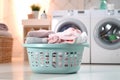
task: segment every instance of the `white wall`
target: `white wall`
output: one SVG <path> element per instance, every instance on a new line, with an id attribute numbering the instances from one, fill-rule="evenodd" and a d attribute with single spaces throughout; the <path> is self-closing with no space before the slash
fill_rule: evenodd
<path id="1" fill-rule="evenodd" d="M 78 9 L 83 10 L 84 8 L 84 0 L 50 0 L 50 4 L 48 5 L 50 5 L 48 9 L 49 9 L 48 12 L 49 15 L 50 13 L 51 15 L 52 11 L 57 10 L 65 10 L 74 9 Z"/>
<path id="2" fill-rule="evenodd" d="M 95 8 L 99 8 L 100 2 L 100 0 L 85 0 L 85 9 L 90 9 L 93 8 L 91 9 Z M 120 1 L 120 0 L 107 0 L 108 3 L 112 3 L 115 4 L 115 9 L 120 9 L 120 3 L 119 5 Z"/>
<path id="3" fill-rule="evenodd" d="M 120 9 L 120 0 L 108 0 L 109 3 L 114 3 L 115 5 L 115 7 L 116 9 Z"/>

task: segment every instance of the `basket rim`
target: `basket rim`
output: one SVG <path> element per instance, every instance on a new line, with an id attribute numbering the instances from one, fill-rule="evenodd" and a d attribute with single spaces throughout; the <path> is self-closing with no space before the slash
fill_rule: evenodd
<path id="1" fill-rule="evenodd" d="M 83 46 L 81 47 L 89 47 L 88 43 L 81 43 L 79 44 L 23 44 L 24 47 L 28 47 L 31 48 L 33 47 L 36 48 L 34 47 L 39 48 L 68 48 L 79 47 Z"/>

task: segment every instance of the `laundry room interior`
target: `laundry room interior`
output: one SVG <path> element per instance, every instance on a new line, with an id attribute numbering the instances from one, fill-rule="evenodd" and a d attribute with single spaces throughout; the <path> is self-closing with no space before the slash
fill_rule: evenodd
<path id="1" fill-rule="evenodd" d="M 67 80 L 65 79 L 75 80 L 120 80 L 120 22 L 120 9 L 119 0 L 18 0 L 0 0 L 0 80 Z"/>

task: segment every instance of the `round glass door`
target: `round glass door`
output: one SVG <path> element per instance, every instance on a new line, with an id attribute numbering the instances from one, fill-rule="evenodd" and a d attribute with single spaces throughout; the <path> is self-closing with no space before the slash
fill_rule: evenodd
<path id="1" fill-rule="evenodd" d="M 87 33 L 87 30 L 84 24 L 80 21 L 79 20 L 70 18 L 71 19 L 66 18 L 68 19 L 61 20 L 61 22 L 59 22 L 59 23 L 56 27 L 56 32 L 61 32 L 71 27 L 73 27 L 73 28 L 81 30 L 83 33 L 83 31 Z"/>
<path id="2" fill-rule="evenodd" d="M 112 18 L 107 18 L 109 19 L 105 19 L 99 22 L 96 27 L 94 31 L 94 38 L 97 43 L 98 44 L 102 47 L 108 49 L 116 49 L 120 48 L 120 21 L 116 19 Z"/>
<path id="3" fill-rule="evenodd" d="M 82 31 L 80 27 L 72 23 L 65 23 L 59 27 L 57 31 L 58 32 L 62 32 L 67 29 L 71 27 L 76 28 L 74 29 L 78 29 Z"/>

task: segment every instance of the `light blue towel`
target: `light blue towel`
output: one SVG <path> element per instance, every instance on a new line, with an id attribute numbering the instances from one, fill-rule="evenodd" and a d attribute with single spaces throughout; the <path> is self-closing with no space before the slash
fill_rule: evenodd
<path id="1" fill-rule="evenodd" d="M 43 38 L 31 37 L 27 37 L 25 41 L 26 44 L 30 44 L 35 43 L 33 44 L 38 44 L 41 43 L 39 44 L 48 43 L 47 38 Z"/>

